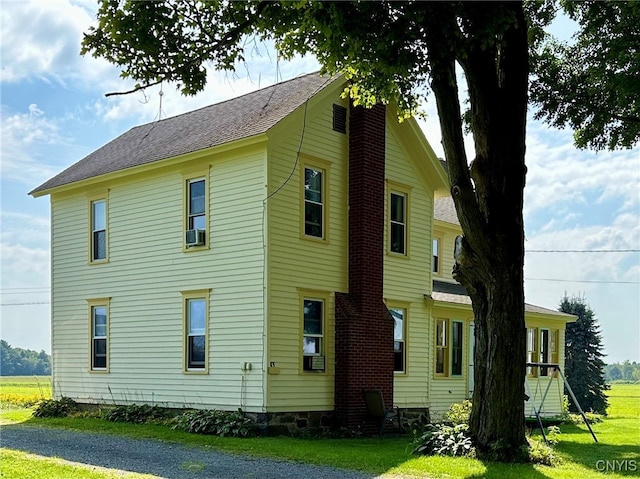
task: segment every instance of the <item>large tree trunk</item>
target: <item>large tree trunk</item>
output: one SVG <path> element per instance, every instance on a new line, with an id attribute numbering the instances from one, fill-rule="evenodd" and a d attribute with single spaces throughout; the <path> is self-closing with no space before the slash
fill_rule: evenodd
<path id="1" fill-rule="evenodd" d="M 454 277 L 466 287 L 472 300 L 475 322 L 474 393 L 470 427 L 478 452 L 482 455 L 505 461 L 524 459 L 522 446 L 526 444 L 524 424 L 524 387 L 526 355 L 523 282 L 524 238 L 522 210 L 526 168 L 524 164 L 528 69 L 527 27 L 521 3 L 486 3 L 464 5 L 464 35 L 452 39 L 448 32 L 459 32 L 454 23 L 448 24 L 439 14 L 438 23 L 431 26 L 434 33 L 429 46 L 433 89 L 437 103 L 453 197 L 464 235 L 460 254 L 454 268 Z M 474 139 L 476 156 L 469 168 L 463 142 L 463 132 L 455 68 L 456 60 L 462 67 L 469 87 L 471 128 Z M 488 22 L 504 22 L 503 34 L 487 38 Z M 459 48 L 445 50 L 445 45 L 453 41 Z M 451 23 L 457 17 L 449 15 Z"/>

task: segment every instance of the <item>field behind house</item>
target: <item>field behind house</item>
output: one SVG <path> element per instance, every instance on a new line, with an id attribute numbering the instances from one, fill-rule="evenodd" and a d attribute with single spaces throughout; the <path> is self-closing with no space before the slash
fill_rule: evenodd
<path id="1" fill-rule="evenodd" d="M 0 408 L 5 409 L 12 407 L 28 407 L 33 405 L 42 399 L 47 399 L 51 397 L 51 376 L 0 376 Z"/>

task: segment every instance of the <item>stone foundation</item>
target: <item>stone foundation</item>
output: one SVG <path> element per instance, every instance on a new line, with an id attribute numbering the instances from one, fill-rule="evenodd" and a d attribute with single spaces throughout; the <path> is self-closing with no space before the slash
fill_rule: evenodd
<path id="1" fill-rule="evenodd" d="M 254 420 L 263 431 L 265 435 L 273 436 L 286 435 L 284 436 L 317 435 L 331 431 L 335 423 L 334 411 L 313 411 L 311 412 L 291 412 L 269 413 L 244 413 L 249 417 Z"/>

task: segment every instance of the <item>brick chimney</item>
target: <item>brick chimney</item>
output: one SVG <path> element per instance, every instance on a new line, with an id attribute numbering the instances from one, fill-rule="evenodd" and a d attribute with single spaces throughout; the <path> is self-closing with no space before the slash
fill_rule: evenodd
<path id="1" fill-rule="evenodd" d="M 383 301 L 384 258 L 385 156 L 385 105 L 378 105 L 372 108 L 350 107 L 349 124 L 349 293 L 336 293 L 336 353 L 335 400 L 336 416 L 342 425 L 350 427 L 365 425 L 365 431 L 376 431 L 375 421 L 365 423 L 366 409 L 362 393 L 363 389 L 381 389 L 386 404 L 391 405 L 393 400 L 393 320 Z"/>

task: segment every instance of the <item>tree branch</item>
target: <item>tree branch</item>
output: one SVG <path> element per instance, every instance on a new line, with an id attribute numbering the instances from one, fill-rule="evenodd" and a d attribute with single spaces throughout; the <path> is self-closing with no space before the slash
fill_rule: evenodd
<path id="1" fill-rule="evenodd" d="M 236 27 L 221 35 L 222 39 L 215 42 L 212 33 L 205 29 L 200 16 L 196 18 L 188 17 L 191 21 L 198 23 L 201 33 L 211 41 L 212 45 L 203 49 L 202 53 L 184 64 L 184 67 L 188 67 L 197 63 L 201 64 L 210 59 L 213 53 L 223 51 L 237 43 L 247 28 L 255 24 L 255 22 L 269 5 L 270 1 L 261 1 L 256 7 L 254 12 L 250 14 L 241 22 Z M 164 81 L 171 81 L 171 71 L 161 74 L 159 81 L 147 82 L 127 91 L 106 93 L 105 97 L 125 95 L 133 93 L 159 84 Z"/>
<path id="2" fill-rule="evenodd" d="M 614 114 L 611 116 L 615 119 L 623 121 L 623 122 L 640 123 L 640 117 L 633 116 L 627 115 L 620 115 Z"/>
<path id="3" fill-rule="evenodd" d="M 105 94 L 105 97 L 115 96 L 126 95 L 137 92 L 138 91 L 146 89 L 146 88 L 160 84 L 161 82 L 165 80 L 163 79 L 157 81 L 140 85 L 138 85 L 134 88 L 130 90 L 122 92 L 110 92 Z"/>

